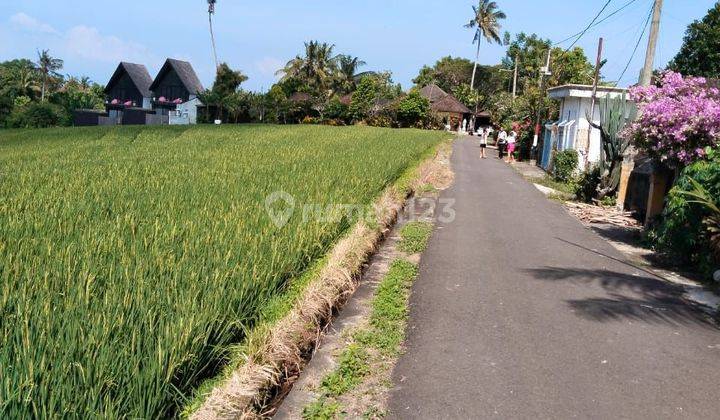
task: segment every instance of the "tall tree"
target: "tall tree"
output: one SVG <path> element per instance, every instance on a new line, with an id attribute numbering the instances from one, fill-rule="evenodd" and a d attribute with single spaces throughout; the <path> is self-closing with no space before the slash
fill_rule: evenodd
<path id="1" fill-rule="evenodd" d="M 450 92 L 455 89 L 464 84 L 470 84 L 474 69 L 473 62 L 465 58 L 448 56 L 440 58 L 432 67 L 425 66 L 420 70 L 419 75 L 412 81 L 419 87 L 423 87 L 428 85 L 434 83 L 447 92 Z"/>
<path id="2" fill-rule="evenodd" d="M 483 37 L 490 43 L 495 42 L 499 44 L 502 43 L 500 36 L 501 27 L 498 21 L 506 18 L 505 13 L 499 10 L 496 2 L 488 0 L 479 0 L 478 6 L 473 6 L 473 17 L 465 27 L 475 30 L 473 43 L 477 43 L 477 48 L 475 61 L 470 86 L 474 89 L 474 85 L 476 70 L 478 65 L 480 48 L 480 43 Z"/>
<path id="3" fill-rule="evenodd" d="M 205 104 L 211 104 L 216 106 L 216 119 L 223 120 L 223 110 L 227 109 L 237 114 L 237 112 L 243 104 L 241 100 L 243 96 L 240 92 L 240 85 L 249 78 L 241 72 L 233 70 L 225 63 L 221 63 L 217 68 L 216 77 L 215 81 L 211 89 L 204 92 L 199 95 L 200 100 Z"/>
<path id="4" fill-rule="evenodd" d="M 325 93 L 337 71 L 337 64 L 338 58 L 333 55 L 334 51 L 334 45 L 326 43 L 321 43 L 317 41 L 305 42 L 305 51 L 304 56 L 298 55 L 287 63 L 285 67 L 277 73 L 282 75 L 281 81 L 286 81 L 290 79 L 297 79 L 306 84 L 317 93 Z"/>
<path id="5" fill-rule="evenodd" d="M 357 83 L 363 76 L 373 74 L 373 72 L 358 72 L 359 68 L 365 65 L 366 63 L 357 57 L 342 54 L 337 56 L 337 90 L 344 93 L 348 93 L 352 92 L 356 89 Z"/>
<path id="6" fill-rule="evenodd" d="M 672 70 L 687 75 L 715 78 L 720 78 L 720 2 L 716 2 L 714 6 L 701 21 L 695 21 L 687 27 L 683 45 L 678 53 L 668 66 Z"/>
<path id="7" fill-rule="evenodd" d="M 558 47 L 553 48 L 550 40 L 541 38 L 535 34 L 519 33 L 509 45 L 502 63 L 508 71 L 512 70 L 517 59 L 518 63 L 518 88 L 523 94 L 538 85 L 540 68 L 545 65 L 548 49 L 552 48 L 551 55 L 551 66 L 552 74 L 547 81 L 547 86 L 551 87 L 570 83 L 585 84 L 591 84 L 594 76 L 594 66 L 587 58 L 582 48 L 576 47 L 568 51 Z"/>
<path id="8" fill-rule="evenodd" d="M 64 63 L 62 59 L 55 58 L 50 55 L 48 50 L 38 51 L 38 60 L 37 64 L 42 76 L 41 102 L 44 102 L 48 81 L 50 77 L 59 77 L 58 70 L 62 69 Z"/>
<path id="9" fill-rule="evenodd" d="M 207 0 L 208 6 L 208 15 L 210 35 L 215 67 L 217 69 L 219 66 L 216 50 L 216 45 L 214 35 L 212 16 L 215 14 L 215 10 L 216 0 Z"/>

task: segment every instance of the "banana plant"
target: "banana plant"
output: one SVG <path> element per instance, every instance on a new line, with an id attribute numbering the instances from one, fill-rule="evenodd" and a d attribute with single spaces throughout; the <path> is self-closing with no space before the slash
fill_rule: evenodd
<path id="1" fill-rule="evenodd" d="M 630 145 L 631 137 L 622 135 L 626 125 L 635 119 L 637 112 L 635 105 L 627 100 L 625 94 L 621 96 L 612 98 L 608 96 L 598 103 L 600 116 L 599 123 L 594 123 L 591 116 L 586 116 L 591 126 L 599 130 L 601 137 L 601 154 L 599 162 L 599 166 L 601 177 L 597 190 L 597 199 L 600 200 L 607 196 L 611 196 L 615 194 L 618 188 L 620 181 L 622 165 L 625 153 Z"/>

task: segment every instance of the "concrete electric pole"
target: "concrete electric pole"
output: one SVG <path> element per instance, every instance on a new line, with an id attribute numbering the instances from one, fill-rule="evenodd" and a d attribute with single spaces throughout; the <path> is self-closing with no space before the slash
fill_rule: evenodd
<path id="1" fill-rule="evenodd" d="M 658 38 L 663 0 L 655 0 L 653 10 L 651 27 L 646 54 L 645 62 L 639 82 L 640 86 L 646 86 L 650 85 L 651 81 L 654 64 L 657 42 Z"/>
<path id="2" fill-rule="evenodd" d="M 516 97 L 517 88 L 518 68 L 518 56 L 516 55 L 515 57 L 513 81 L 512 95 L 513 101 Z"/>

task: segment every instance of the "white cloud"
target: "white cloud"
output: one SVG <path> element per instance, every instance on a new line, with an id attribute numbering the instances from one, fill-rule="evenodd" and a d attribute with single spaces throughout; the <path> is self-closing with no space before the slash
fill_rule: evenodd
<path id="1" fill-rule="evenodd" d="M 41 33 L 48 34 L 59 34 L 59 32 L 49 24 L 43 23 L 32 17 L 24 13 L 21 12 L 11 16 L 10 21 L 14 26 L 21 29 L 25 31 Z"/>
<path id="2" fill-rule="evenodd" d="M 161 60 L 150 52 L 146 46 L 138 43 L 125 41 L 113 35 L 103 35 L 96 28 L 80 25 L 72 28 L 64 34 L 64 48 L 67 53 L 88 60 L 104 62 L 112 62 L 127 61 L 143 63 L 153 67 Z"/>
<path id="3" fill-rule="evenodd" d="M 7 29 L 17 37 L 31 37 L 33 43 L 50 49 L 57 55 L 66 59 L 75 58 L 85 62 L 116 63 L 120 61 L 129 61 L 145 64 L 150 69 L 159 68 L 163 61 L 154 54 L 144 45 L 134 42 L 125 40 L 113 35 L 101 33 L 97 28 L 84 25 L 77 25 L 65 31 L 57 30 L 52 26 L 22 12 L 11 16 Z"/>
<path id="4" fill-rule="evenodd" d="M 263 75 L 268 76 L 275 76 L 276 72 L 284 67 L 284 63 L 277 58 L 269 57 L 264 57 L 263 59 L 259 60 L 254 63 L 254 67 Z"/>

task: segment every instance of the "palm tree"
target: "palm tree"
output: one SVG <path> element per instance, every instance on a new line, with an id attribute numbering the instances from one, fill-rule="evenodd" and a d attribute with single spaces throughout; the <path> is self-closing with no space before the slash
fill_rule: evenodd
<path id="1" fill-rule="evenodd" d="M 42 75 L 41 102 L 44 102 L 48 79 L 50 77 L 58 77 L 57 69 L 58 70 L 62 69 L 64 63 L 62 59 L 55 58 L 49 55 L 49 50 L 43 50 L 38 52 L 38 68 Z"/>
<path id="2" fill-rule="evenodd" d="M 489 43 L 502 43 L 500 36 L 501 25 L 497 21 L 506 18 L 505 13 L 499 10 L 496 2 L 488 0 L 479 0 L 478 6 L 473 6 L 473 19 L 464 27 L 475 29 L 475 33 L 473 43 L 477 43 L 477 49 L 471 82 L 471 88 L 474 89 L 474 84 L 479 58 L 480 46 L 480 42 L 483 36 Z"/>
<path id="3" fill-rule="evenodd" d="M 6 80 L 2 80 L 3 83 L 8 83 L 16 91 L 18 96 L 26 96 L 33 98 L 42 90 L 38 79 L 39 71 L 35 64 L 29 60 L 25 60 L 23 59 L 11 64 L 9 67 L 9 76 Z"/>
<path id="4" fill-rule="evenodd" d="M 207 0 L 208 6 L 208 11 L 209 27 L 212 47 L 215 66 L 216 70 L 219 66 L 216 50 L 216 46 L 215 41 L 213 28 L 212 17 L 215 12 L 215 8 L 216 0 Z"/>
<path id="5" fill-rule="evenodd" d="M 366 65 L 366 63 L 358 58 L 347 55 L 339 55 L 337 58 L 338 71 L 337 72 L 337 78 L 338 90 L 347 93 L 354 91 L 357 83 L 361 78 L 367 75 L 375 74 L 375 72 L 370 71 L 362 72 L 358 72 L 359 67 Z"/>
<path id="6" fill-rule="evenodd" d="M 338 57 L 333 55 L 334 45 L 315 41 L 305 42 L 305 53 L 304 57 L 299 55 L 289 61 L 283 69 L 277 73 L 282 75 L 282 81 L 294 78 L 299 80 L 319 90 L 325 90 L 329 85 L 337 71 L 337 67 Z"/>

